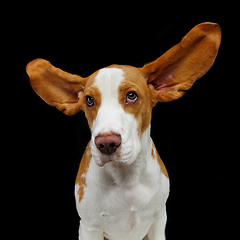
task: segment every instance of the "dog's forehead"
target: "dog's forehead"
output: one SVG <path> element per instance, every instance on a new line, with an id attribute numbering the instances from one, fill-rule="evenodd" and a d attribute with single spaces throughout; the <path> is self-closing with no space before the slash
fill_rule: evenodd
<path id="1" fill-rule="evenodd" d="M 117 95 L 119 86 L 124 79 L 124 72 L 122 69 L 113 67 L 114 68 L 104 68 L 100 70 L 99 71 L 95 78 L 95 83 L 103 95 L 103 96 L 110 93 L 114 96 Z"/>
<path id="2" fill-rule="evenodd" d="M 147 85 L 146 79 L 143 76 L 139 70 L 140 69 L 131 66 L 123 65 L 111 65 L 111 66 L 104 68 L 101 69 L 92 74 L 86 85 L 86 89 L 87 88 L 93 85 L 96 85 L 106 91 L 112 90 L 117 87 L 123 82 L 128 83 L 133 83 L 139 85 L 139 87 L 144 89 Z"/>

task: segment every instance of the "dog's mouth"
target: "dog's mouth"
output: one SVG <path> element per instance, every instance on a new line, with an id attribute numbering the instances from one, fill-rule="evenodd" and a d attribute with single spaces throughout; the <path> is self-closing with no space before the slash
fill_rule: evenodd
<path id="1" fill-rule="evenodd" d="M 113 162 L 112 158 L 108 155 L 104 156 L 101 156 L 100 158 L 100 162 L 97 162 L 97 165 L 100 167 L 104 166 L 106 163 Z"/>
<path id="2" fill-rule="evenodd" d="M 97 165 L 100 167 L 104 166 L 106 163 L 113 162 L 117 163 L 121 165 L 127 166 L 129 165 L 128 160 L 127 160 L 123 158 L 122 157 L 120 151 L 118 151 L 110 155 L 105 154 L 101 153 L 100 156 L 100 161 L 97 162 Z"/>

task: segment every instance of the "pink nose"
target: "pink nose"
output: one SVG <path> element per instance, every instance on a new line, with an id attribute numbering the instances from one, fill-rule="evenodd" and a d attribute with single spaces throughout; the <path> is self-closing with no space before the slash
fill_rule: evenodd
<path id="1" fill-rule="evenodd" d="M 95 139 L 95 144 L 99 151 L 105 154 L 110 155 L 116 151 L 117 149 L 121 144 L 121 136 L 116 134 L 112 134 L 104 136 L 102 135 L 98 135 Z"/>

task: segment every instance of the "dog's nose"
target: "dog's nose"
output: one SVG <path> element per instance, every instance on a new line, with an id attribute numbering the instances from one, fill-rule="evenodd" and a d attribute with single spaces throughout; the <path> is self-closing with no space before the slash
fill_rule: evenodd
<path id="1" fill-rule="evenodd" d="M 112 134 L 108 135 L 98 135 L 95 139 L 95 144 L 99 151 L 105 154 L 110 155 L 115 152 L 117 148 L 121 145 L 121 136 L 116 134 Z"/>

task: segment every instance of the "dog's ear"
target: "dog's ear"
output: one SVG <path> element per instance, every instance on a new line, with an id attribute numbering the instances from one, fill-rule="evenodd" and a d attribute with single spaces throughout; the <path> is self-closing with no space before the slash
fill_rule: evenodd
<path id="1" fill-rule="evenodd" d="M 73 75 L 51 65 L 51 63 L 43 59 L 36 59 L 27 64 L 26 70 L 29 77 L 31 85 L 38 95 L 47 103 L 52 106 L 55 106 L 58 110 L 62 111 L 67 115 L 74 115 L 82 109 L 81 102 L 79 98 L 81 94 L 80 94 L 84 89 L 85 84 L 88 78 L 83 78 L 77 75 Z"/>
<path id="2" fill-rule="evenodd" d="M 181 42 L 173 47 L 155 61 L 144 66 L 141 70 L 142 73 L 147 80 L 147 84 L 151 84 L 150 89 L 155 88 L 154 99 L 155 102 L 159 101 L 164 102 L 171 101 L 179 98 L 192 86 L 194 82 L 205 74 L 211 67 L 216 57 L 221 39 L 221 31 L 218 24 L 205 22 L 196 26 L 183 38 Z"/>

